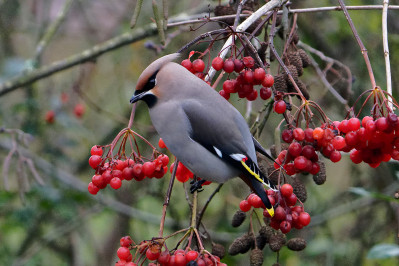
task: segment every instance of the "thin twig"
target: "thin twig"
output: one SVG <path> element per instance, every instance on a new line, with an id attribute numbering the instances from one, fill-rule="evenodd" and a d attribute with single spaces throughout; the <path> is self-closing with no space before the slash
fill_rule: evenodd
<path id="1" fill-rule="evenodd" d="M 389 51 L 388 38 L 387 19 L 388 15 L 387 12 L 389 4 L 389 0 L 384 0 L 383 3 L 382 20 L 382 24 L 383 44 L 384 53 L 386 72 L 387 92 L 392 95 L 391 72 L 390 64 Z M 389 101 L 388 104 L 391 110 L 392 108 L 393 110 L 393 105 L 391 101 Z M 390 99 L 390 97 L 387 98 Z"/>
<path id="2" fill-rule="evenodd" d="M 36 67 L 40 64 L 40 59 L 42 54 L 49 43 L 64 20 L 65 20 L 67 12 L 70 10 L 71 5 L 74 0 L 66 0 L 63 7 L 62 7 L 53 23 L 51 23 L 43 36 L 39 42 L 36 48 L 36 52 L 33 59 L 33 66 Z"/>
<path id="3" fill-rule="evenodd" d="M 239 22 L 240 16 L 242 10 L 243 4 L 244 6 L 247 0 L 242 0 L 239 4 L 237 10 L 233 26 L 233 30 L 235 30 L 236 29 Z"/>
<path id="4" fill-rule="evenodd" d="M 243 32 L 258 19 L 265 14 L 273 9 L 281 6 L 285 1 L 279 0 L 271 0 L 261 7 L 236 28 L 237 33 L 238 32 Z M 224 58 L 227 54 L 231 45 L 236 37 L 237 36 L 230 36 L 228 40 L 225 43 L 220 52 L 219 57 Z M 205 81 L 211 81 L 216 72 L 215 69 L 211 67 L 206 77 L 205 76 Z"/>
<path id="5" fill-rule="evenodd" d="M 372 68 L 368 55 L 367 50 L 364 45 L 360 38 L 351 18 L 349 14 L 343 1 L 344 0 L 338 0 L 346 18 L 348 22 L 356 40 L 360 48 L 366 64 L 373 90 L 375 87 L 376 89 L 376 83 L 373 72 Z"/>
<path id="6" fill-rule="evenodd" d="M 176 158 L 175 162 L 168 188 L 163 205 L 163 209 L 162 214 L 160 226 L 159 237 L 163 237 L 163 233 L 165 220 L 166 216 L 166 211 L 170 201 L 170 197 L 172 192 L 173 187 L 177 169 L 179 162 Z"/>
<path id="7" fill-rule="evenodd" d="M 206 209 L 213 198 L 220 190 L 223 185 L 223 183 L 221 184 L 219 184 L 217 188 L 215 190 L 210 196 L 204 206 L 200 212 L 199 212 L 197 221 L 196 228 L 198 228 Z"/>
<path id="8" fill-rule="evenodd" d="M 132 18 L 130 23 L 130 27 L 133 28 L 135 27 L 138 17 L 140 13 L 143 2 L 143 0 L 137 0 L 137 1 Z"/>

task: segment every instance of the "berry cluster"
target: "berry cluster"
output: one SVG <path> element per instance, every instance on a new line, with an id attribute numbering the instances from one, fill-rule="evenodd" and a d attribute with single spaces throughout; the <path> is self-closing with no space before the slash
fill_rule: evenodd
<path id="1" fill-rule="evenodd" d="M 119 259 L 114 266 L 129 266 L 142 265 L 139 260 L 146 259 L 152 262 L 147 265 L 172 266 L 184 266 L 191 262 L 196 262 L 195 265 L 202 266 L 210 266 L 217 265 L 222 266 L 226 264 L 220 262 L 220 258 L 205 251 L 201 253 L 197 251 L 188 248 L 185 250 L 181 249 L 177 249 L 173 251 L 166 250 L 162 251 L 164 245 L 164 241 L 162 238 L 150 240 L 145 240 L 135 246 L 133 240 L 128 236 L 120 238 L 120 246 L 117 251 L 117 255 Z M 142 255 L 137 258 L 132 256 L 131 251 L 133 249 L 137 249 L 137 252 Z"/>
<path id="2" fill-rule="evenodd" d="M 245 98 L 250 101 L 257 99 L 258 95 L 258 91 L 253 87 L 256 85 L 262 85 L 259 91 L 260 96 L 264 101 L 270 98 L 272 94 L 271 86 L 273 86 L 274 80 L 273 75 L 267 74 L 263 68 L 255 68 L 255 60 L 250 56 L 242 57 L 242 60 L 237 58 L 233 59 L 232 58 L 224 60 L 220 57 L 215 57 L 212 61 L 212 67 L 217 71 L 223 70 L 229 74 L 234 72 L 239 75 L 235 78 L 226 80 L 223 84 L 223 89 L 219 91 L 220 95 L 228 100 L 231 93 L 238 93 L 239 98 Z M 200 78 L 204 79 L 205 75 L 203 72 L 205 69 L 205 64 L 202 59 L 197 59 L 192 62 L 188 59 L 184 59 L 180 64 Z"/>
<path id="3" fill-rule="evenodd" d="M 157 264 L 153 265 L 170 266 L 183 266 L 187 265 L 210 266 L 217 265 L 221 266 L 226 264 L 220 262 L 220 257 L 206 253 L 202 254 L 194 250 L 190 250 L 177 249 L 172 253 L 166 250 L 162 252 L 154 253 L 152 251 L 148 252 L 149 248 L 146 253 L 146 257 L 150 260 L 156 260 Z M 197 264 L 193 264 L 194 261 Z"/>
<path id="4" fill-rule="evenodd" d="M 333 144 L 336 149 L 346 152 L 350 152 L 350 159 L 356 164 L 363 162 L 367 163 L 374 168 L 379 166 L 382 161 L 388 162 L 390 159 L 399 160 L 399 121 L 397 115 L 393 113 L 389 113 L 386 117 L 380 117 L 376 119 L 370 116 L 365 116 L 361 121 L 357 118 L 353 118 L 341 121 L 338 125 L 340 136 L 336 136 L 334 139 Z"/>
<path id="5" fill-rule="evenodd" d="M 142 163 L 142 158 L 135 158 L 135 160 L 128 158 L 123 159 L 119 158 L 120 159 L 107 158 L 103 158 L 103 149 L 99 146 L 96 145 L 91 148 L 91 156 L 89 159 L 89 163 L 92 168 L 96 170 L 96 174 L 92 177 L 92 181 L 88 184 L 88 191 L 93 195 L 97 194 L 100 189 L 106 188 L 108 184 L 114 189 L 119 189 L 122 184 L 122 180 L 130 180 L 134 179 L 137 181 L 142 181 L 145 177 L 152 178 L 162 178 L 167 171 L 168 167 L 169 159 L 167 155 L 159 155 L 156 159 Z"/>
<path id="6" fill-rule="evenodd" d="M 275 209 L 275 214 L 270 220 L 270 226 L 276 230 L 280 229 L 282 233 L 286 234 L 286 233 L 290 232 L 291 228 L 301 229 L 306 226 L 310 223 L 310 215 L 304 211 L 302 206 L 295 206 L 298 201 L 297 196 L 293 192 L 293 187 L 289 184 L 285 184 L 280 187 L 279 193 L 272 190 L 266 190 L 269 200 L 274 207 L 277 202 L 279 206 Z M 261 208 L 266 209 L 260 197 L 253 193 L 248 196 L 246 200 L 241 201 L 239 206 L 242 212 L 248 212 L 252 207 L 257 208 Z M 270 216 L 267 210 L 263 210 L 263 215 L 270 218 Z"/>

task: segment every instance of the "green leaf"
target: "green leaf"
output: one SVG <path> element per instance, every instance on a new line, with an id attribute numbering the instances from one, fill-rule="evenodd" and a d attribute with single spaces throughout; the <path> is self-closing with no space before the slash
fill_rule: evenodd
<path id="1" fill-rule="evenodd" d="M 395 257 L 399 256 L 399 245 L 395 244 L 378 244 L 371 248 L 367 255 L 367 258 L 372 259 L 383 259 Z"/>
<path id="2" fill-rule="evenodd" d="M 353 187 L 349 188 L 349 191 L 353 193 L 364 197 L 368 197 L 382 200 L 396 202 L 398 201 L 394 198 L 390 196 L 380 193 L 367 191 L 366 189 L 359 187 Z"/>

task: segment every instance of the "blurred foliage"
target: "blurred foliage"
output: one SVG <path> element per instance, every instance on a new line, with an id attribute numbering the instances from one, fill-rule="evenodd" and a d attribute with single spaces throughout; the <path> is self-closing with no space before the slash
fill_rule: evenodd
<path id="1" fill-rule="evenodd" d="M 125 183 L 119 191 L 104 190 L 94 197 L 89 195 L 86 187 L 94 173 L 87 164 L 90 148 L 96 144 L 107 144 L 127 123 L 131 107 L 129 103 L 137 79 L 143 69 L 160 55 L 146 48 L 149 41 L 159 46 L 159 38 L 155 35 L 105 54 L 100 57 L 50 76 L 0 97 L 0 127 L 17 128 L 31 134 L 34 138 L 28 147 L 17 146 L 25 156 L 32 159 L 38 172 L 45 182 L 44 186 L 38 185 L 33 176 L 27 172 L 28 190 L 20 192 L 16 155 L 12 158 L 8 180 L 11 188 L 7 191 L 0 182 L 0 265 L 112 265 L 116 260 L 116 250 L 121 236 L 130 235 L 137 242 L 157 236 L 164 195 L 168 186 L 169 176 L 159 180 Z M 354 165 L 345 157 L 338 164 L 327 164 L 327 182 L 322 186 L 316 186 L 308 175 L 301 177 L 308 187 L 306 209 L 312 216 L 312 222 L 306 229 L 289 233 L 289 238 L 299 236 L 307 240 L 308 246 L 303 252 L 293 252 L 285 248 L 278 254 L 281 265 L 397 265 L 397 245 L 375 246 L 380 243 L 398 243 L 398 203 L 390 199 L 398 187 L 399 164 L 392 162 L 386 163 L 375 169 L 362 165 Z M 98 1 L 73 1 L 64 21 L 44 50 L 39 67 L 63 59 L 130 30 L 129 24 L 134 8 L 134 1 Z M 37 44 L 64 4 L 63 0 L 1 0 L 0 5 L 0 83 L 31 68 Z M 371 86 L 362 55 L 342 12 L 299 13 L 298 24 L 301 41 L 350 67 L 353 77 L 353 100 Z M 210 204 L 203 221 L 214 241 L 228 247 L 234 238 L 247 231 L 248 221 L 238 229 L 230 226 L 230 219 L 249 190 L 242 188 L 242 181 L 237 179 L 226 184 Z M 359 33 L 367 48 L 378 84 L 384 89 L 386 85 L 381 30 L 381 11 L 377 10 L 349 11 Z M 313 70 L 305 70 L 304 80 L 309 86 L 312 99 L 323 104 L 324 110 L 331 119 L 343 119 L 346 114 L 342 105 L 326 91 Z M 168 212 L 166 235 L 188 226 L 190 213 L 182 184 L 176 182 Z M 388 20 L 389 39 L 394 95 L 398 97 L 399 31 L 398 10 L 390 10 Z M 176 33 L 162 54 L 172 53 L 200 34 L 218 27 L 217 23 L 209 23 L 192 32 L 188 26 L 169 28 L 167 34 Z M 203 12 L 213 8 L 219 1 L 169 1 L 169 17 L 199 12 L 198 6 L 204 6 Z M 147 108 L 141 103 L 138 107 L 133 128 L 155 144 L 159 140 L 149 118 Z M 282 118 L 273 113 L 259 141 L 268 148 L 273 142 L 273 131 Z M 151 23 L 152 12 L 151 1 L 144 1 L 135 29 Z M 301 8 L 337 5 L 337 1 L 293 1 L 292 8 Z M 4 161 L 11 147 L 10 134 L 0 133 L 0 162 Z M 222 259 L 229 265 L 248 265 L 248 254 Z M 217 185 L 211 183 L 199 196 L 199 205 L 203 206 Z M 276 260 L 276 254 L 265 247 L 265 265 L 272 265 Z M 74 107 L 79 103 L 85 104 L 85 112 L 81 119 L 74 114 Z M 54 124 L 46 123 L 44 116 L 49 109 L 55 112 Z M 350 5 L 381 4 L 382 1 L 347 1 Z M 245 102 L 233 98 L 232 103 L 242 112 L 245 108 Z M 208 46 L 204 42 L 193 49 L 202 51 Z M 258 110 L 263 104 L 257 100 L 252 109 Z M 217 44 L 212 49 L 213 55 L 218 52 L 221 45 Z M 350 193 L 350 187 L 357 187 L 356 193 Z M 211 242 L 204 241 L 209 250 Z M 20 197 L 23 192 L 25 201 Z"/>

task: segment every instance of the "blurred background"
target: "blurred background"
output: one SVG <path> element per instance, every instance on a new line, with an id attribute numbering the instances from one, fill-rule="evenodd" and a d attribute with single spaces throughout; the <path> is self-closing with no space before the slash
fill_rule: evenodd
<path id="1" fill-rule="evenodd" d="M 136 2 L 132 0 L 109 1 L 105 0 L 0 0 L 0 170 L 0 265 L 113 265 L 117 259 L 116 252 L 121 236 L 129 235 L 137 242 L 157 236 L 163 203 L 170 176 L 159 179 L 146 179 L 141 182 L 127 182 L 117 191 L 108 188 L 93 197 L 88 193 L 87 186 L 94 172 L 88 164 L 91 146 L 109 144 L 119 131 L 127 125 L 131 109 L 129 102 L 139 75 L 148 64 L 162 55 L 174 52 L 202 33 L 220 28 L 218 23 L 170 26 L 166 32 L 167 45 L 162 50 L 157 30 L 153 25 L 153 13 L 151 1 L 144 1 L 136 26 L 130 30 L 130 23 Z M 311 176 L 300 177 L 308 189 L 305 207 L 312 217 L 310 225 L 301 231 L 294 230 L 288 234 L 289 239 L 298 236 L 307 240 L 307 247 L 304 251 L 296 252 L 283 248 L 277 257 L 282 265 L 398 265 L 398 232 L 399 210 L 394 195 L 398 188 L 399 165 L 396 161 L 385 163 L 375 169 L 364 164 L 354 165 L 346 155 L 342 160 L 335 164 L 327 161 L 327 180 L 321 187 L 315 184 Z M 332 85 L 351 105 L 360 94 L 371 87 L 366 67 L 361 52 L 342 12 L 335 11 L 298 14 L 299 40 L 348 67 L 352 75 L 351 89 L 336 83 Z M 211 202 L 203 218 L 213 241 L 228 247 L 234 239 L 248 231 L 248 222 L 239 228 L 231 227 L 231 218 L 238 209 L 239 202 L 249 194 L 249 188 L 242 189 L 242 180 L 236 179 L 226 184 Z M 349 12 L 368 52 L 378 85 L 385 89 L 386 83 L 382 37 L 381 10 L 355 10 Z M 345 106 L 326 89 L 313 67 L 308 67 L 301 80 L 306 83 L 312 99 L 321 105 L 325 113 L 333 120 L 342 120 L 346 115 Z M 170 23 L 211 15 L 220 1 L 176 0 L 168 2 Z M 173 191 L 166 221 L 166 235 L 188 226 L 190 213 L 182 184 L 177 181 Z M 388 15 L 388 34 L 392 73 L 393 94 L 397 97 L 399 53 L 399 10 L 389 10 Z M 155 145 L 159 138 L 151 124 L 145 104 L 139 102 L 133 128 Z M 272 113 L 258 140 L 267 148 L 275 143 L 275 129 L 283 117 Z M 304 1 L 292 1 L 291 9 L 338 5 L 337 1 L 308 0 Z M 248 265 L 248 254 L 227 256 L 222 260 L 229 265 Z M 199 205 L 203 206 L 218 184 L 210 184 L 199 195 Z M 380 5 L 384 1 L 346 0 L 347 5 Z M 266 247 L 264 251 L 265 265 L 276 263 L 276 254 Z M 244 114 L 247 107 L 246 101 L 233 97 L 229 101 Z M 186 59 L 190 50 L 204 51 L 209 45 L 206 41 L 186 50 L 182 57 Z M 265 104 L 259 99 L 253 103 L 252 110 L 255 114 Z M 22 82 L 38 72 L 46 74 L 27 84 Z M 211 55 L 216 55 L 224 43 L 219 41 L 212 48 Z M 322 69 L 327 63 L 314 55 Z M 7 82 L 23 84 L 16 87 L 8 86 Z M 143 144 L 141 152 L 152 154 Z M 281 49 L 281 40 L 276 38 L 276 46 Z M 272 75 L 277 68 L 275 61 L 272 66 Z M 382 244 L 391 244 L 379 250 L 375 251 Z M 261 5 L 266 1 L 254 1 Z M 399 1 L 389 1 L 393 5 Z"/>

